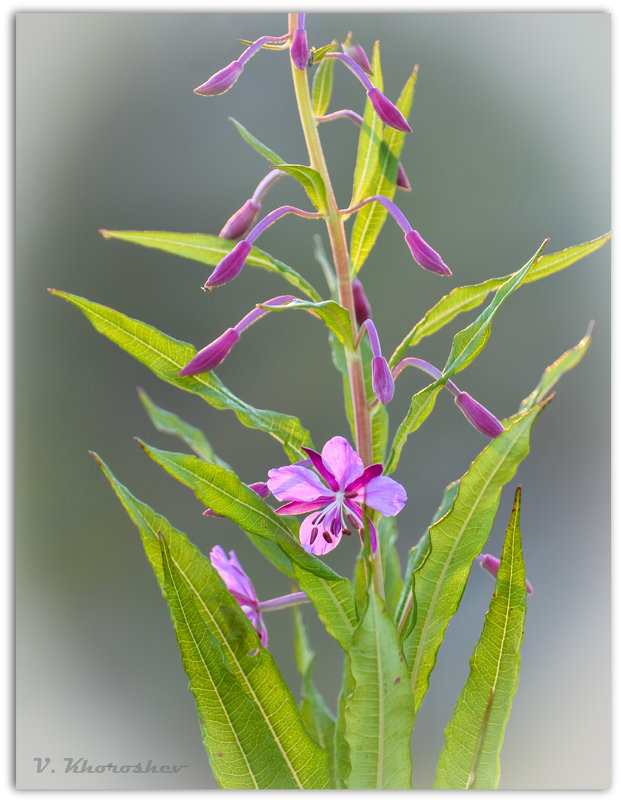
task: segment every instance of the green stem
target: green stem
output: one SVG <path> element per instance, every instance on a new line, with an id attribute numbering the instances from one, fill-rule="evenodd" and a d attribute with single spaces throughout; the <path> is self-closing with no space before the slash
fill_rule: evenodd
<path id="1" fill-rule="evenodd" d="M 343 221 L 339 212 L 317 129 L 317 124 L 314 118 L 306 70 L 298 70 L 292 62 L 291 66 L 295 93 L 303 132 L 312 168 L 320 174 L 326 189 L 327 207 L 324 217 L 328 231 L 337 278 L 339 302 L 349 312 L 353 341 L 357 338 L 358 328 L 356 323 L 350 271 L 350 263 Z M 356 442 L 357 450 L 365 466 L 373 462 L 373 448 L 371 422 L 366 395 L 362 362 L 359 350 L 353 353 L 346 348 L 347 367 L 354 415 Z M 373 583 L 376 591 L 383 599 L 383 583 L 378 547 L 376 560 L 372 560 L 373 570 Z M 297 14 L 289 14 L 289 30 L 293 31 L 297 25 Z"/>

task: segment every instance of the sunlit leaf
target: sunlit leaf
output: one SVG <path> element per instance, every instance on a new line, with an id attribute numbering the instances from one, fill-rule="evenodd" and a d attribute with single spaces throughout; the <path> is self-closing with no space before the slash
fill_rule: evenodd
<path id="1" fill-rule="evenodd" d="M 312 87 L 312 99 L 313 113 L 316 117 L 324 115 L 328 108 L 331 97 L 333 82 L 333 78 L 334 58 L 330 58 L 321 60 L 314 76 Z M 313 60 L 317 61 L 317 51 L 313 55 Z M 325 52 L 334 47 L 331 45 L 326 48 Z"/>
<path id="2" fill-rule="evenodd" d="M 367 185 L 374 175 L 378 161 L 380 144 L 382 140 L 383 124 L 373 107 L 369 99 L 367 98 L 364 111 L 362 124 L 360 129 L 352 195 L 350 205 L 354 205 L 369 194 L 366 190 Z M 379 41 L 375 41 L 371 62 L 373 75 L 370 79 L 373 85 L 382 91 L 383 85 L 380 57 L 380 48 Z"/>
<path id="3" fill-rule="evenodd" d="M 293 301 L 278 305 L 273 304 L 261 307 L 271 311 L 293 310 L 300 309 L 305 310 L 320 318 L 335 335 L 341 343 L 353 351 L 353 338 L 350 320 L 349 312 L 333 300 L 319 302 L 301 301 Z"/>

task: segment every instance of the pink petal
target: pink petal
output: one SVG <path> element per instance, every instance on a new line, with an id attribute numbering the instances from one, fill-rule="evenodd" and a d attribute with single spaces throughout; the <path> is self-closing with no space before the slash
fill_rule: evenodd
<path id="1" fill-rule="evenodd" d="M 331 490 L 336 491 L 339 489 L 338 482 L 334 476 L 325 466 L 320 454 L 311 449 L 303 447 L 303 449 L 308 455 L 312 464 Z"/>
<path id="2" fill-rule="evenodd" d="M 308 469 L 294 465 L 290 465 L 270 470 L 268 474 L 269 478 L 267 484 L 270 491 L 278 501 L 314 501 L 326 495 L 327 489 L 314 472 Z"/>
<path id="3" fill-rule="evenodd" d="M 310 542 L 313 530 L 316 528 L 312 522 L 316 516 L 312 514 L 305 518 L 300 527 L 299 533 L 301 544 L 307 552 L 318 555 L 322 555 L 328 553 L 336 547 L 340 541 L 342 534 L 342 529 L 335 534 L 329 533 L 330 543 L 323 537 L 323 527 L 319 527 L 319 531 L 312 545 Z"/>
<path id="4" fill-rule="evenodd" d="M 319 509 L 332 502 L 333 498 L 324 496 L 314 501 L 295 501 L 289 502 L 280 507 L 275 510 L 276 513 L 286 515 L 293 515 L 307 513 Z"/>
<path id="5" fill-rule="evenodd" d="M 330 470 L 337 480 L 341 489 L 343 489 L 362 474 L 364 470 L 363 462 L 357 453 L 351 446 L 346 439 L 340 436 L 336 436 L 328 441 L 324 446 L 322 452 L 322 459 L 327 469 Z"/>
<path id="6" fill-rule="evenodd" d="M 382 474 L 383 466 L 380 462 L 366 467 L 362 475 L 349 484 L 345 489 L 346 493 L 356 492 L 369 483 L 370 480 Z"/>
<path id="7" fill-rule="evenodd" d="M 388 477 L 380 476 L 372 479 L 360 492 L 356 497 L 356 501 L 371 507 L 386 516 L 392 516 L 396 515 L 401 511 L 407 500 L 407 495 L 403 487 L 398 482 Z"/>

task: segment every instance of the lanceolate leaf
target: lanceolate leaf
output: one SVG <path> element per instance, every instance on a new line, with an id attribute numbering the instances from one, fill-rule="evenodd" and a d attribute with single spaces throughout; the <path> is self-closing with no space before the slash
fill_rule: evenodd
<path id="1" fill-rule="evenodd" d="M 199 500 L 216 513 L 225 516 L 240 526 L 247 534 L 251 535 L 254 543 L 260 547 L 259 541 L 263 540 L 277 545 L 284 557 L 289 559 L 292 564 L 291 570 L 279 563 L 279 568 L 297 581 L 313 603 L 329 631 L 343 648 L 347 648 L 357 621 L 357 617 L 351 585 L 347 579 L 341 577 L 320 559 L 304 550 L 296 534 L 297 523 L 294 519 L 276 515 L 266 502 L 239 480 L 233 472 L 203 462 L 191 456 L 156 449 L 141 443 L 142 447 L 149 456 L 174 477 L 192 489 Z M 274 562 L 271 549 L 267 550 L 261 549 L 267 558 Z"/>
<path id="2" fill-rule="evenodd" d="M 312 87 L 312 97 L 313 113 L 316 117 L 324 115 L 328 108 L 331 97 L 333 81 L 334 58 L 321 59 L 314 77 Z"/>
<path id="3" fill-rule="evenodd" d="M 295 460 L 306 457 L 301 447 L 311 445 L 310 435 L 295 417 L 257 409 L 239 399 L 224 386 L 212 371 L 194 376 L 178 377 L 178 372 L 196 355 L 196 349 L 189 344 L 169 337 L 150 325 L 128 317 L 110 308 L 71 294 L 55 290 L 49 290 L 54 294 L 72 303 L 83 312 L 97 330 L 149 368 L 160 378 L 180 388 L 198 394 L 217 409 L 227 409 L 235 412 L 240 422 L 246 426 L 267 432 L 281 442 L 291 459 Z"/>
<path id="4" fill-rule="evenodd" d="M 459 604 L 473 561 L 482 550 L 491 530 L 498 506 L 503 486 L 513 478 L 518 466 L 529 451 L 532 426 L 547 402 L 505 421 L 506 431 L 494 439 L 474 461 L 469 470 L 460 480 L 457 495 L 449 512 L 434 524 L 428 532 L 432 552 L 416 574 L 415 593 L 417 612 L 415 627 L 404 642 L 403 649 L 410 671 L 412 689 L 417 711 L 428 688 L 429 678 L 448 624 Z"/>
<path id="5" fill-rule="evenodd" d="M 304 165 L 288 164 L 251 134 L 246 128 L 233 118 L 230 118 L 245 141 L 249 144 L 276 167 L 292 176 L 302 184 L 312 202 L 318 210 L 322 212 L 326 210 L 326 192 L 323 180 L 318 172 L 312 168 Z"/>
<path id="6" fill-rule="evenodd" d="M 580 362 L 591 343 L 593 327 L 593 321 L 591 321 L 585 335 L 577 345 L 567 351 L 545 370 L 537 387 L 522 403 L 519 411 L 532 408 L 533 405 L 539 402 L 550 393 L 551 390 L 562 376 Z"/>
<path id="7" fill-rule="evenodd" d="M 384 591 L 387 610 L 389 615 L 394 619 L 395 610 L 401 593 L 402 587 L 399 556 L 396 547 L 398 533 L 395 517 L 382 517 L 379 522 L 378 528 L 378 537 L 381 555 L 381 560 L 384 576 Z"/>
<path id="8" fill-rule="evenodd" d="M 394 471 L 398 463 L 401 452 L 409 435 L 419 428 L 432 411 L 438 393 L 449 378 L 466 368 L 476 357 L 484 347 L 489 337 L 493 318 L 506 298 L 521 285 L 532 268 L 545 243 L 545 241 L 537 252 L 522 269 L 512 276 L 502 285 L 488 306 L 468 327 L 457 333 L 453 339 L 451 350 L 441 377 L 413 396 L 408 413 L 397 429 L 386 466 L 386 474 Z"/>
<path id="9" fill-rule="evenodd" d="M 164 518 L 136 498 L 111 473 L 105 464 L 96 457 L 121 502 L 140 531 L 145 551 L 171 609 L 184 662 L 196 700 L 205 744 L 218 782 L 225 788 L 321 788 L 329 786 L 325 753 L 310 739 L 301 721 L 295 704 L 269 652 L 263 648 L 249 620 L 228 592 L 207 558 Z M 158 533 L 166 540 L 166 548 L 162 551 Z"/>
<path id="10" fill-rule="evenodd" d="M 368 196 L 380 194 L 392 199 L 395 193 L 399 161 L 405 140 L 406 134 L 386 125 L 379 148 L 375 172 L 366 186 L 364 196 Z M 351 235 L 351 263 L 353 272 L 358 272 L 375 244 L 388 213 L 383 204 L 373 203 L 365 206 L 357 213 Z M 405 85 L 396 105 L 403 115 L 407 119 L 412 104 L 418 69 L 416 67 Z"/>
<path id="11" fill-rule="evenodd" d="M 156 231 L 113 231 L 102 229 L 100 233 L 106 238 L 122 240 L 146 247 L 155 249 L 211 266 L 215 266 L 234 248 L 236 243 L 216 236 L 197 233 L 187 233 Z M 322 298 L 308 281 L 291 268 L 258 248 L 253 247 L 246 260 L 247 265 L 259 267 L 279 274 L 294 287 L 313 300 L 318 301 Z"/>
<path id="12" fill-rule="evenodd" d="M 366 100 L 362 124 L 360 129 L 352 195 L 350 205 L 354 205 L 369 194 L 366 190 L 367 185 L 374 175 L 378 161 L 380 144 L 382 140 L 383 123 L 375 112 L 369 99 Z M 383 81 L 381 67 L 379 42 L 375 41 L 372 57 L 372 65 L 373 75 L 370 82 L 381 91 L 383 90 Z"/>
<path id="13" fill-rule="evenodd" d="M 442 298 L 414 327 L 395 351 L 390 360 L 391 367 L 395 366 L 409 347 L 414 346 L 449 323 L 460 314 L 478 307 L 485 299 L 489 293 L 498 289 L 515 273 L 498 278 L 490 279 L 480 284 L 458 287 Z M 551 254 L 541 256 L 524 281 L 525 284 L 547 277 L 569 266 L 600 248 L 609 240 L 611 235 L 608 233 L 591 241 Z"/>
<path id="14" fill-rule="evenodd" d="M 309 733 L 326 752 L 328 756 L 328 763 L 332 780 L 332 787 L 335 787 L 335 757 L 334 753 L 335 719 L 313 681 L 312 674 L 315 658 L 304 625 L 302 614 L 300 608 L 296 606 L 293 610 L 294 624 L 294 648 L 297 666 L 302 679 L 302 698 L 300 707 L 302 719 Z"/>
<path id="15" fill-rule="evenodd" d="M 154 426 L 161 432 L 179 437 L 200 457 L 209 462 L 230 470 L 229 465 L 217 456 L 201 430 L 184 421 L 177 415 L 155 404 L 143 390 L 139 389 L 139 396 Z"/>
<path id="16" fill-rule="evenodd" d="M 350 789 L 411 789 L 411 763 L 410 740 L 414 719 L 413 698 L 409 687 L 407 670 L 399 645 L 397 630 L 382 601 L 370 587 L 367 608 L 357 629 L 347 656 L 353 682 L 350 695 L 346 699 L 344 712 L 345 738 L 349 746 L 351 769 L 345 786 Z"/>
<path id="17" fill-rule="evenodd" d="M 526 580 L 519 525 L 521 490 L 517 487 L 513 510 L 507 531 L 495 589 L 480 638 L 470 661 L 470 672 L 445 733 L 445 743 L 439 757 L 434 787 L 448 789 L 496 789 L 500 778 L 500 764 L 499 755 L 519 678 L 520 654 L 526 610 Z"/>
<path id="18" fill-rule="evenodd" d="M 331 299 L 322 302 L 294 301 L 280 305 L 261 306 L 269 311 L 294 310 L 299 309 L 306 310 L 322 320 L 325 324 L 335 335 L 341 343 L 353 351 L 353 339 L 349 314 L 347 310 Z"/>

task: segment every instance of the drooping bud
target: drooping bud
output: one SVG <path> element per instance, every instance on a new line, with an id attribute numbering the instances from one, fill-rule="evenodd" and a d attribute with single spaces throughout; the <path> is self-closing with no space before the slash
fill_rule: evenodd
<path id="1" fill-rule="evenodd" d="M 496 437 L 505 431 L 501 423 L 493 414 L 466 392 L 460 392 L 455 398 L 455 402 L 468 420 L 476 429 L 492 438 Z"/>
<path id="2" fill-rule="evenodd" d="M 298 70 L 305 70 L 308 64 L 309 50 L 307 40 L 307 33 L 304 27 L 305 14 L 298 14 L 298 26 L 294 33 L 290 51 L 292 62 Z"/>
<path id="3" fill-rule="evenodd" d="M 367 95 L 375 111 L 382 121 L 389 126 L 397 130 L 405 132 L 411 132 L 412 130 L 404 116 L 394 104 L 376 87 L 373 87 L 367 91 Z"/>
<path id="4" fill-rule="evenodd" d="M 381 355 L 373 357 L 372 362 L 372 383 L 373 389 L 379 401 L 384 405 L 388 403 L 392 400 L 394 393 L 394 380 L 386 359 Z"/>
<path id="5" fill-rule="evenodd" d="M 236 277 L 241 271 L 244 265 L 246 259 L 253 246 L 245 240 L 241 240 L 219 263 L 214 270 L 205 283 L 204 288 L 209 290 L 213 287 L 224 285 Z"/>
<path id="6" fill-rule="evenodd" d="M 203 84 L 194 89 L 194 93 L 203 96 L 212 96 L 224 93 L 230 89 L 237 81 L 243 70 L 243 63 L 239 60 L 235 60 L 212 76 Z"/>
<path id="7" fill-rule="evenodd" d="M 224 360 L 235 344 L 239 341 L 240 335 L 234 328 L 229 328 L 219 337 L 211 343 L 199 351 L 190 361 L 178 374 L 178 376 L 185 376 L 198 374 L 212 370 Z"/>
<path id="8" fill-rule="evenodd" d="M 244 203 L 244 205 L 230 217 L 223 227 L 219 235 L 222 238 L 233 240 L 237 239 L 247 233 L 253 224 L 261 208 L 261 204 L 251 198 Z"/>
<path id="9" fill-rule="evenodd" d="M 386 359 L 382 355 L 379 339 L 376 328 L 372 320 L 369 318 L 361 325 L 361 333 L 366 330 L 370 343 L 373 355 L 372 364 L 372 384 L 373 390 L 378 400 L 385 405 L 391 401 L 394 394 L 394 380 Z"/>
<path id="10" fill-rule="evenodd" d="M 423 268 L 439 275 L 448 276 L 452 275 L 451 271 L 437 252 L 426 243 L 417 231 L 413 229 L 405 234 L 405 239 L 409 247 L 416 262 Z"/>
<path id="11" fill-rule="evenodd" d="M 399 162 L 397 175 L 396 180 L 396 186 L 406 191 L 411 191 L 411 186 L 408 178 L 403 167 L 401 162 Z"/>
<path id="12" fill-rule="evenodd" d="M 343 52 L 361 67 L 361 68 L 367 75 L 372 76 L 373 72 L 372 68 L 365 51 L 360 44 L 351 45 L 351 31 L 348 35 L 347 40 L 342 45 Z"/>
<path id="13" fill-rule="evenodd" d="M 489 573 L 495 578 L 497 577 L 500 563 L 500 559 L 490 554 L 481 554 L 476 558 L 481 566 L 481 567 Z M 529 595 L 533 593 L 534 589 L 531 583 L 526 578 L 526 591 Z"/>
<path id="14" fill-rule="evenodd" d="M 364 321 L 371 317 L 372 311 L 364 290 L 362 283 L 359 279 L 355 278 L 352 283 L 352 291 L 353 295 L 355 316 L 357 325 L 361 326 Z"/>

